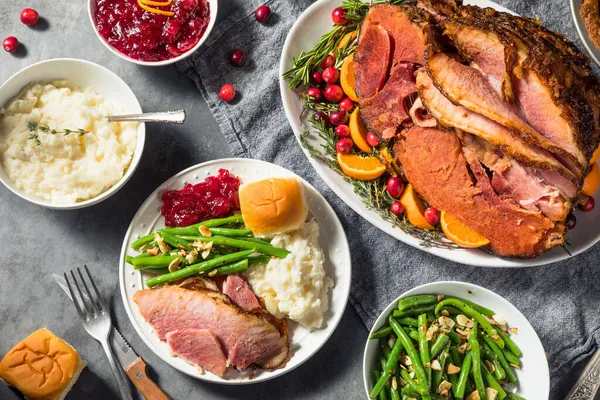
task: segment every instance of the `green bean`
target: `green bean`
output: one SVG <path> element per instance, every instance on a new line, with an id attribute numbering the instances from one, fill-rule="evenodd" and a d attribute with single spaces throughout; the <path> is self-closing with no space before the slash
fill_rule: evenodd
<path id="1" fill-rule="evenodd" d="M 421 396 L 419 392 L 413 390 L 408 387 L 405 387 L 401 389 L 401 394 L 408 397 L 409 398 L 421 398 Z"/>
<path id="2" fill-rule="evenodd" d="M 487 383 L 488 387 L 495 389 L 498 393 L 498 397 L 500 400 L 504 399 L 507 395 L 506 393 L 501 386 L 496 380 L 492 374 L 489 371 L 482 362 L 482 367 L 481 369 L 483 377 Z"/>
<path id="3" fill-rule="evenodd" d="M 420 389 L 416 382 L 411 377 L 408 371 L 402 368 L 400 368 L 400 372 L 401 376 L 406 383 L 408 388 L 413 391 L 420 394 Z"/>
<path id="4" fill-rule="evenodd" d="M 164 274 L 169 273 L 168 267 L 163 267 L 161 268 L 145 268 L 143 271 L 147 273 Z"/>
<path id="5" fill-rule="evenodd" d="M 207 242 L 212 242 L 216 245 L 220 245 L 229 246 L 242 249 L 253 249 L 258 252 L 280 258 L 285 258 L 290 252 L 287 250 L 282 248 L 278 248 L 271 245 L 267 245 L 246 240 L 241 238 L 230 238 L 222 236 L 180 236 L 181 239 L 192 241 Z"/>
<path id="6" fill-rule="evenodd" d="M 150 254 L 146 252 L 139 254 L 136 256 L 132 258 L 140 258 L 147 257 L 151 257 L 151 254 Z"/>
<path id="7" fill-rule="evenodd" d="M 244 240 L 247 241 L 264 244 L 267 245 L 271 245 L 271 243 L 270 242 L 259 238 L 249 237 L 245 237 Z"/>
<path id="8" fill-rule="evenodd" d="M 157 233 L 163 238 L 163 239 L 166 243 L 173 247 L 177 249 L 182 248 L 191 252 L 194 248 L 185 240 L 176 236 L 172 235 L 167 232 L 166 233 L 163 229 Z"/>
<path id="9" fill-rule="evenodd" d="M 244 237 L 249 235 L 253 232 L 249 229 L 233 229 L 217 227 L 212 227 L 214 228 L 208 228 L 209 231 L 214 235 L 218 235 L 230 237 Z"/>
<path id="10" fill-rule="evenodd" d="M 390 395 L 391 400 L 400 400 L 400 394 L 398 390 L 398 387 L 395 388 L 393 382 L 391 386 L 390 385 L 390 389 L 391 397 Z"/>
<path id="11" fill-rule="evenodd" d="M 149 267 L 157 268 L 169 266 L 171 262 L 178 258 L 177 256 L 173 256 L 157 255 L 159 256 L 147 257 L 136 257 L 132 260 L 134 268 L 138 270 L 143 269 Z"/>
<path id="12" fill-rule="evenodd" d="M 472 356 L 470 352 L 465 355 L 462 365 L 460 373 L 456 387 L 456 390 L 453 389 L 455 397 L 459 399 L 463 399 L 464 397 L 468 379 L 472 361 Z"/>
<path id="13" fill-rule="evenodd" d="M 431 352 L 431 357 L 432 359 L 436 357 L 446 346 L 450 340 L 450 338 L 445 334 L 443 333 L 439 335 L 438 336 L 436 340 L 431 347 L 430 354 Z"/>
<path id="14" fill-rule="evenodd" d="M 493 374 L 497 379 L 502 380 L 506 379 L 506 374 L 502 366 L 499 361 L 498 357 L 490 348 L 485 341 L 481 343 L 481 348 L 483 351 L 483 357 L 492 363 L 494 368 Z"/>
<path id="15" fill-rule="evenodd" d="M 436 314 L 438 313 L 438 309 L 441 309 L 443 306 L 448 305 L 455 306 L 469 316 L 475 319 L 488 334 L 492 337 L 496 336 L 498 338 L 493 340 L 502 348 L 504 347 L 504 343 L 502 339 L 496 335 L 498 331 L 492 327 L 490 323 L 486 320 L 484 316 L 469 305 L 461 300 L 450 298 L 452 299 L 447 299 L 439 303 L 436 308 Z"/>
<path id="16" fill-rule="evenodd" d="M 133 257 L 129 255 L 126 255 L 126 260 L 125 258 L 126 263 L 131 264 L 129 265 L 133 265 Z"/>
<path id="17" fill-rule="evenodd" d="M 244 259 L 239 261 L 228 264 L 225 265 L 216 269 L 216 275 L 224 275 L 238 273 L 246 271 L 248 268 L 249 263 L 248 259 Z"/>
<path id="18" fill-rule="evenodd" d="M 449 356 L 449 344 L 447 341 L 446 344 L 443 348 L 439 357 L 439 363 L 442 370 L 433 370 L 432 375 L 432 383 L 431 385 L 432 391 L 435 391 L 435 393 L 439 393 L 439 386 L 442 381 L 442 377 L 444 373 L 447 360 Z"/>
<path id="19" fill-rule="evenodd" d="M 392 333 L 392 329 L 388 324 L 377 331 L 370 335 L 369 339 L 380 339 L 388 336 Z"/>
<path id="20" fill-rule="evenodd" d="M 418 343 L 420 338 L 419 332 L 415 329 L 410 328 L 408 332 L 410 338 L 416 342 Z"/>
<path id="21" fill-rule="evenodd" d="M 265 255 L 255 255 L 257 256 L 252 256 L 248 257 L 248 259 L 249 265 L 262 264 L 266 264 L 271 260 L 271 256 Z"/>
<path id="22" fill-rule="evenodd" d="M 427 305 L 437 304 L 438 300 L 438 296 L 432 295 L 420 295 L 416 296 L 413 296 L 401 299 L 398 302 L 398 307 L 397 305 L 398 310 L 405 310 L 411 308 Z"/>
<path id="23" fill-rule="evenodd" d="M 394 310 L 393 313 L 393 317 L 396 318 L 404 317 L 409 316 L 418 316 L 418 315 L 435 309 L 435 305 L 427 305 L 423 306 L 415 307 L 403 310 Z"/>
<path id="24" fill-rule="evenodd" d="M 506 335 L 501 329 L 498 329 L 497 332 L 498 336 L 504 341 L 506 346 L 505 347 L 517 357 L 521 357 L 522 353 L 521 349 L 513 342 L 511 338 Z"/>
<path id="25" fill-rule="evenodd" d="M 428 388 L 431 381 L 431 358 L 429 350 L 429 345 L 427 337 L 427 318 L 426 314 L 420 314 L 418 317 L 419 349 L 421 360 L 424 366 L 426 374 Z"/>
<path id="26" fill-rule="evenodd" d="M 256 251 L 253 249 L 251 250 L 241 251 L 227 255 L 213 258 L 213 259 L 196 264 L 191 265 L 171 273 L 157 276 L 149 279 L 145 282 L 148 287 L 153 287 L 160 284 L 177 280 L 186 277 L 200 273 L 207 272 L 220 266 L 246 258 Z"/>
<path id="27" fill-rule="evenodd" d="M 391 352 L 391 348 L 389 346 L 389 338 L 386 338 L 386 340 L 383 340 L 379 342 L 380 346 L 381 347 L 384 359 L 387 360 Z"/>
<path id="28" fill-rule="evenodd" d="M 468 336 L 468 342 L 470 346 L 470 353 L 472 356 L 472 367 L 473 379 L 481 400 L 486 400 L 486 396 L 485 387 L 483 380 L 481 369 L 481 352 L 479 343 L 477 338 L 478 324 L 479 323 L 475 322 Z"/>
<path id="29" fill-rule="evenodd" d="M 241 214 L 237 214 L 232 216 L 223 218 L 213 219 L 205 221 L 185 227 L 172 227 L 164 228 L 163 230 L 172 235 L 198 235 L 200 226 L 206 226 L 207 228 L 214 227 L 222 226 L 228 224 L 243 223 L 243 218 Z"/>
<path id="30" fill-rule="evenodd" d="M 514 393 L 507 393 L 507 399 L 512 400 L 526 400 L 526 399 Z"/>
<path id="31" fill-rule="evenodd" d="M 402 317 L 396 319 L 398 323 L 402 324 L 400 325 L 405 325 L 413 327 L 418 327 L 418 322 L 416 318 L 406 317 Z"/>
<path id="32" fill-rule="evenodd" d="M 154 233 L 151 233 L 147 235 L 140 238 L 135 241 L 131 244 L 132 249 L 137 250 L 141 247 L 154 241 Z"/>
<path id="33" fill-rule="evenodd" d="M 452 342 L 456 344 L 460 344 L 463 341 L 461 337 L 453 330 L 452 330 L 446 334 L 448 335 L 448 336 Z"/>
<path id="34" fill-rule="evenodd" d="M 521 364 L 520 358 L 516 356 L 510 351 L 506 348 L 505 347 L 502 351 L 505 357 L 509 363 L 513 365 L 520 366 Z"/>
<path id="35" fill-rule="evenodd" d="M 388 400 L 385 390 L 381 390 L 379 393 L 379 397 L 377 397 L 381 400 Z M 380 380 L 381 374 L 379 371 L 375 370 L 373 373 L 374 381 L 376 382 Z"/>
<path id="36" fill-rule="evenodd" d="M 481 336 L 485 342 L 496 355 L 500 363 L 504 369 L 509 383 L 513 383 L 517 381 L 517 378 L 499 346 L 493 341 L 490 337 L 481 335 Z"/>
<path id="37" fill-rule="evenodd" d="M 458 309 L 458 308 L 451 306 L 447 306 L 440 309 L 440 313 L 441 315 L 441 311 L 446 311 L 450 314 L 452 315 L 456 315 L 461 314 L 461 310 Z"/>
<path id="38" fill-rule="evenodd" d="M 468 305 L 480 313 L 489 317 L 491 317 L 496 314 L 493 310 L 487 308 L 475 303 L 465 299 L 457 297 L 451 296 L 445 296 L 445 298 L 450 299 L 454 299 L 459 300 Z"/>
<path id="39" fill-rule="evenodd" d="M 428 387 L 428 383 L 423 365 L 415 348 L 410 338 L 402 326 L 391 316 L 389 318 L 389 323 L 397 337 L 397 340 L 401 340 L 404 347 L 412 363 L 421 391 L 420 390 L 421 395 L 425 395 L 429 392 Z"/>
<path id="40" fill-rule="evenodd" d="M 460 354 L 457 348 L 457 347 L 452 345 L 449 349 L 451 363 L 457 367 L 461 367 L 462 363 L 460 356 Z M 449 374 L 448 377 L 449 382 L 452 384 L 452 390 L 454 391 L 457 386 L 458 380 L 458 374 Z"/>
<path id="41" fill-rule="evenodd" d="M 374 387 L 370 394 L 370 398 L 375 398 L 383 388 L 386 383 L 390 378 L 394 371 L 400 354 L 403 348 L 402 342 L 396 339 L 394 345 L 389 354 L 381 376 Z M 387 342 L 383 345 L 389 348 Z"/>

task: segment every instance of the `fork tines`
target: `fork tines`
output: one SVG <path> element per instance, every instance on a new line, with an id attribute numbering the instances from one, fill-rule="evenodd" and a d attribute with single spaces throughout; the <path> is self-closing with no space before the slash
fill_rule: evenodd
<path id="1" fill-rule="evenodd" d="M 79 315 L 83 319 L 88 320 L 99 315 L 103 315 L 106 311 L 106 306 L 98 290 L 86 265 L 84 265 L 85 272 L 93 290 L 94 291 L 90 291 L 86 280 L 79 267 L 77 267 L 77 274 L 79 277 L 79 281 L 73 269 L 70 271 L 71 281 L 65 272 L 64 277 L 67 283 L 70 293 Z M 76 288 L 77 296 L 76 295 L 73 286 Z"/>

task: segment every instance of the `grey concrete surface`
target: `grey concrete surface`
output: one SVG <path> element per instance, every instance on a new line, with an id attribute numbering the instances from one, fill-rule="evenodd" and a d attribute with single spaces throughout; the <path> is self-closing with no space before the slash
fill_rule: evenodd
<path id="1" fill-rule="evenodd" d="M 36 206 L 18 198 L 3 186 L 0 187 L 0 236 L 3 246 L 0 257 L 0 358 L 17 342 L 41 326 L 48 328 L 72 344 L 90 364 L 67 399 L 117 399 L 117 391 L 105 356 L 99 344 L 87 335 L 77 318 L 75 309 L 53 280 L 50 274 L 63 272 L 86 263 L 91 269 L 106 298 L 111 299 L 113 319 L 125 337 L 150 366 L 150 374 L 173 399 L 356 399 L 365 397 L 362 382 L 362 353 L 367 331 L 352 308 L 348 307 L 340 325 L 330 340 L 311 360 L 285 376 L 265 383 L 239 387 L 210 384 L 185 376 L 172 368 L 155 356 L 137 336 L 126 315 L 118 288 L 118 257 L 125 232 L 137 209 L 151 192 L 166 179 L 183 169 L 200 162 L 230 156 L 218 128 L 204 102 L 192 82 L 178 73 L 175 67 L 146 68 L 127 63 L 111 53 L 98 41 L 89 22 L 86 0 L 28 0 L 0 0 L 0 38 L 15 36 L 22 42 L 22 51 L 13 56 L 0 50 L 0 84 L 22 68 L 38 61 L 58 57 L 80 58 L 104 65 L 125 80 L 137 95 L 145 111 L 185 108 L 189 118 L 183 126 L 148 126 L 146 146 L 141 164 L 132 179 L 119 193 L 100 204 L 80 211 L 53 211 Z M 36 28 L 30 28 L 20 23 L 19 14 L 24 7 L 36 8 L 44 20 Z M 0 400 L 18 398 L 0 382 Z M 228 1 L 220 1 L 219 19 L 227 16 L 230 5 Z"/>

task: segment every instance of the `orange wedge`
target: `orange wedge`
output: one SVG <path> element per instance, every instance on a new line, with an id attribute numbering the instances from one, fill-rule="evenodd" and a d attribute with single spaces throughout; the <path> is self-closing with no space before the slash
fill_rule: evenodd
<path id="1" fill-rule="evenodd" d="M 442 211 L 440 220 L 443 231 L 447 237 L 449 239 L 460 247 L 469 248 L 477 248 L 489 244 L 489 240 L 479 234 L 465 225 L 457 219 L 444 211 Z"/>
<path id="2" fill-rule="evenodd" d="M 424 203 L 418 196 L 409 182 L 406 186 L 400 200 L 401 204 L 405 207 L 405 213 L 407 218 L 411 224 L 420 229 L 425 229 L 432 230 L 435 228 L 430 224 L 428 223 L 424 216 L 424 213 L 426 208 Z"/>
<path id="3" fill-rule="evenodd" d="M 583 193 L 589 196 L 593 196 L 597 190 L 600 184 L 600 169 L 597 163 L 594 163 L 591 168 L 589 173 L 585 178 L 582 189 Z"/>
<path id="4" fill-rule="evenodd" d="M 347 154 L 337 153 L 337 159 L 338 163 L 343 172 L 348 176 L 355 179 L 363 181 L 373 180 L 378 178 L 386 171 L 386 167 L 380 163 L 378 159 L 374 157 L 364 157 L 354 154 Z"/>
<path id="5" fill-rule="evenodd" d="M 368 131 L 368 129 L 362 118 L 360 114 L 359 108 L 355 108 L 350 117 L 349 125 L 351 137 L 355 145 L 362 151 L 371 154 L 372 150 L 371 146 L 367 143 L 366 138 Z"/>
<path id="6" fill-rule="evenodd" d="M 348 43 L 356 38 L 357 34 L 357 31 L 352 31 L 354 32 L 350 32 L 344 35 L 338 44 L 337 48 L 339 49 L 343 49 L 347 44 Z"/>
<path id="7" fill-rule="evenodd" d="M 345 58 L 342 66 L 340 74 L 340 80 L 341 86 L 344 92 L 349 98 L 355 102 L 359 101 L 355 91 L 355 82 L 354 67 L 353 54 L 352 54 Z"/>
<path id="8" fill-rule="evenodd" d="M 593 154 L 593 155 L 590 161 L 590 164 L 595 164 L 597 161 L 600 155 L 600 147 L 598 147 Z"/>

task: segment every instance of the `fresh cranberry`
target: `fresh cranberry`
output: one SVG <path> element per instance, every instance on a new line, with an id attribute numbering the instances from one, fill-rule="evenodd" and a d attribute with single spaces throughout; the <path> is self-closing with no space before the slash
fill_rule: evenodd
<path id="1" fill-rule="evenodd" d="M 31 8 L 26 8 L 22 10 L 20 17 L 22 23 L 29 26 L 37 24 L 39 20 L 39 15 L 37 11 Z"/>
<path id="2" fill-rule="evenodd" d="M 181 24 L 177 20 L 173 19 L 168 19 L 164 25 L 162 35 L 164 42 L 169 43 L 173 43 L 179 38 L 181 29 Z"/>
<path id="3" fill-rule="evenodd" d="M 429 207 L 425 210 L 424 215 L 426 221 L 432 225 L 435 225 L 439 223 L 440 219 L 440 214 L 438 210 L 432 207 Z"/>
<path id="4" fill-rule="evenodd" d="M 270 6 L 262 5 L 256 9 L 255 13 L 255 17 L 258 22 L 263 24 L 269 19 L 271 12 Z"/>
<path id="5" fill-rule="evenodd" d="M 350 136 L 350 130 L 348 126 L 343 124 L 336 126 L 335 131 L 336 135 L 341 138 L 348 137 Z"/>
<path id="6" fill-rule="evenodd" d="M 336 144 L 336 151 L 343 154 L 347 154 L 348 153 L 352 150 L 353 144 L 352 140 L 348 138 L 342 138 L 341 140 L 340 138 Z"/>
<path id="7" fill-rule="evenodd" d="M 577 221 L 576 217 L 572 212 L 568 214 L 568 215 L 565 222 L 565 225 L 568 231 L 576 227 Z"/>
<path id="8" fill-rule="evenodd" d="M 337 82 L 339 78 L 339 72 L 335 67 L 331 66 L 324 69 L 322 73 L 322 77 L 324 81 L 328 84 L 333 84 Z"/>
<path id="9" fill-rule="evenodd" d="M 587 199 L 578 204 L 579 209 L 584 212 L 588 212 L 593 210 L 595 206 L 595 201 L 593 197 L 587 195 Z"/>
<path id="10" fill-rule="evenodd" d="M 314 84 L 319 84 L 323 81 L 322 74 L 321 72 L 317 71 L 315 71 L 311 76 L 311 82 L 316 83 Z"/>
<path id="11" fill-rule="evenodd" d="M 344 95 L 344 93 L 341 87 L 337 85 L 333 84 L 327 86 L 324 91 L 324 96 L 328 101 L 332 102 L 337 103 L 341 101 Z"/>
<path id="12" fill-rule="evenodd" d="M 313 120 L 316 122 L 320 122 L 322 121 L 326 129 L 327 128 L 329 127 L 329 117 L 323 112 L 318 112 L 313 115 Z"/>
<path id="13" fill-rule="evenodd" d="M 386 185 L 386 189 L 389 194 L 393 197 L 396 198 L 400 197 L 404 189 L 404 184 L 400 178 L 392 176 L 392 177 L 388 178 Z"/>
<path id="14" fill-rule="evenodd" d="M 321 65 L 321 69 L 325 70 L 325 69 L 333 66 L 335 61 L 333 57 L 334 56 L 329 55 L 322 61 Z"/>
<path id="15" fill-rule="evenodd" d="M 331 113 L 329 117 L 329 122 L 334 125 L 337 126 L 343 124 L 345 124 L 347 120 L 347 114 L 343 111 L 335 111 Z"/>
<path id="16" fill-rule="evenodd" d="M 234 66 L 239 67 L 243 65 L 245 60 L 245 55 L 242 50 L 238 49 L 236 49 L 231 53 L 230 60 L 231 64 Z"/>
<path id="17" fill-rule="evenodd" d="M 334 23 L 334 24 L 343 25 L 347 24 L 348 21 L 345 17 L 345 13 L 342 7 L 336 7 L 332 12 L 332 19 Z"/>
<path id="18" fill-rule="evenodd" d="M 5 38 L 2 44 L 3 47 L 5 51 L 12 53 L 16 52 L 18 48 L 19 44 L 18 40 L 13 36 L 12 36 Z"/>
<path id="19" fill-rule="evenodd" d="M 319 88 L 316 88 L 312 87 L 314 88 L 310 88 L 306 91 L 306 95 L 313 101 L 316 102 L 320 101 L 322 96 Z"/>
<path id="20" fill-rule="evenodd" d="M 369 145 L 373 147 L 377 147 L 380 143 L 378 136 L 371 132 L 368 132 L 366 136 L 366 140 Z"/>
<path id="21" fill-rule="evenodd" d="M 343 110 L 347 112 L 351 112 L 352 111 L 354 107 L 354 102 L 348 97 L 346 97 L 342 99 L 339 104 L 341 110 Z"/>
<path id="22" fill-rule="evenodd" d="M 404 206 L 398 201 L 396 201 L 392 203 L 390 207 L 390 210 L 394 215 L 399 216 L 403 214 L 405 210 Z"/>
<path id="23" fill-rule="evenodd" d="M 228 102 L 232 101 L 234 99 L 236 92 L 234 86 L 230 84 L 224 84 L 220 90 L 220 97 L 221 97 L 223 101 Z"/>

